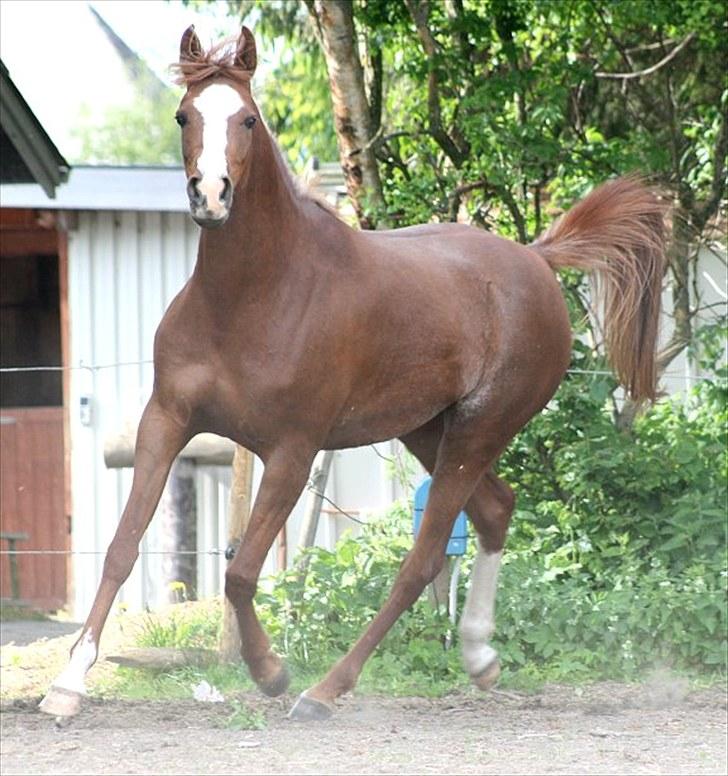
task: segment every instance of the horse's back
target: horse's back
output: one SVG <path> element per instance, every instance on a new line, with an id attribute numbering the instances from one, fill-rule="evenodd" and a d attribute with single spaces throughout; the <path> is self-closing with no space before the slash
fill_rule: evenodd
<path id="1" fill-rule="evenodd" d="M 556 276 L 545 260 L 529 247 L 463 224 L 430 224 L 388 231 L 362 233 L 362 246 L 378 297 L 379 327 L 394 314 L 404 325 L 396 327 L 396 340 L 417 355 L 434 352 L 432 344 L 439 344 L 439 354 L 447 353 L 457 364 L 459 396 L 464 396 L 475 390 L 491 390 L 499 384 L 515 403 L 540 405 L 548 399 L 563 375 L 570 357 L 571 329 L 566 305 Z M 369 293 L 369 304 L 376 294 Z"/>
<path id="2" fill-rule="evenodd" d="M 385 280 L 390 274 L 408 273 L 408 280 L 397 293 L 410 296 L 413 289 L 424 284 L 437 286 L 459 308 L 467 307 L 469 315 L 489 318 L 484 323 L 491 324 L 493 315 L 505 316 L 517 328 L 531 328 L 542 333 L 544 325 L 570 340 L 571 335 L 567 312 L 560 286 L 552 269 L 543 258 L 529 247 L 465 224 L 446 223 L 422 225 L 378 232 L 362 233 L 364 249 L 368 252 L 367 260 L 372 262 Z M 490 303 L 482 304 L 485 297 Z"/>

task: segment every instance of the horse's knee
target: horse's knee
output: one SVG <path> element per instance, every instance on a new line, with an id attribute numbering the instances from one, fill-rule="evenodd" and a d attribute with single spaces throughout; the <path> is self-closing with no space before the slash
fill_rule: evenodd
<path id="1" fill-rule="evenodd" d="M 103 577 L 119 586 L 121 586 L 131 573 L 139 553 L 138 548 L 138 544 L 135 540 L 129 541 L 124 538 L 115 537 L 109 545 L 103 567 Z"/>
<path id="2" fill-rule="evenodd" d="M 225 575 L 225 594 L 228 600 L 232 603 L 236 603 L 242 600 L 252 600 L 255 594 L 257 587 L 257 580 L 239 572 L 228 569 Z"/>
<path id="3" fill-rule="evenodd" d="M 423 559 L 417 555 L 414 549 L 406 557 L 400 572 L 400 582 L 406 597 L 416 599 L 425 587 L 434 580 L 443 568 L 445 561 L 445 553 L 430 555 Z"/>

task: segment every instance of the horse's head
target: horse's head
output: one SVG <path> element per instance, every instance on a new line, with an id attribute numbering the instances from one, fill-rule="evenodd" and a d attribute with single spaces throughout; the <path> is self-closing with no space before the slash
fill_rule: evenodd
<path id="1" fill-rule="evenodd" d="M 183 34 L 180 48 L 179 81 L 187 88 L 175 117 L 182 130 L 182 148 L 192 218 L 202 227 L 218 227 L 223 225 L 229 216 L 236 187 L 246 173 L 255 126 L 259 119 L 258 109 L 251 96 L 250 81 L 255 69 L 257 60 L 255 41 L 250 29 L 243 27 L 233 53 L 220 46 L 204 53 L 192 25 Z"/>

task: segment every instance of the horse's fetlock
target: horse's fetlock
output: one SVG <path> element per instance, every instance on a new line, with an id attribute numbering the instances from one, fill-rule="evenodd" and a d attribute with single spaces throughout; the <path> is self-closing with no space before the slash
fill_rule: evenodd
<path id="1" fill-rule="evenodd" d="M 494 623 L 489 621 L 483 622 L 474 622 L 461 620 L 458 630 L 461 640 L 477 644 L 486 643 L 494 633 Z"/>

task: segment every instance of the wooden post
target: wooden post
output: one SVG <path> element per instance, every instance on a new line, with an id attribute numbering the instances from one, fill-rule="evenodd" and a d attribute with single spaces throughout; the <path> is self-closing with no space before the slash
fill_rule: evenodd
<path id="1" fill-rule="evenodd" d="M 300 530 L 299 549 L 303 549 L 313 546 L 319 521 L 323 499 L 323 495 L 325 491 L 333 458 L 333 451 L 320 451 L 315 458 L 311 474 L 311 488 L 306 501 L 305 511 Z M 299 561 L 299 567 L 304 571 L 308 561 L 302 558 Z"/>
<path id="2" fill-rule="evenodd" d="M 428 601 L 431 607 L 436 609 L 443 606 L 447 609 L 449 598 L 450 572 L 450 558 L 447 556 L 444 566 L 432 582 L 427 586 L 427 593 Z"/>
<path id="3" fill-rule="evenodd" d="M 249 522 L 251 507 L 254 457 L 251 452 L 240 446 L 236 446 L 232 464 L 232 476 L 228 520 L 228 544 L 236 548 L 240 546 Z M 236 615 L 230 603 L 225 596 L 224 601 L 223 624 L 220 642 L 220 660 L 227 662 L 237 662 L 240 658 L 240 639 Z"/>

